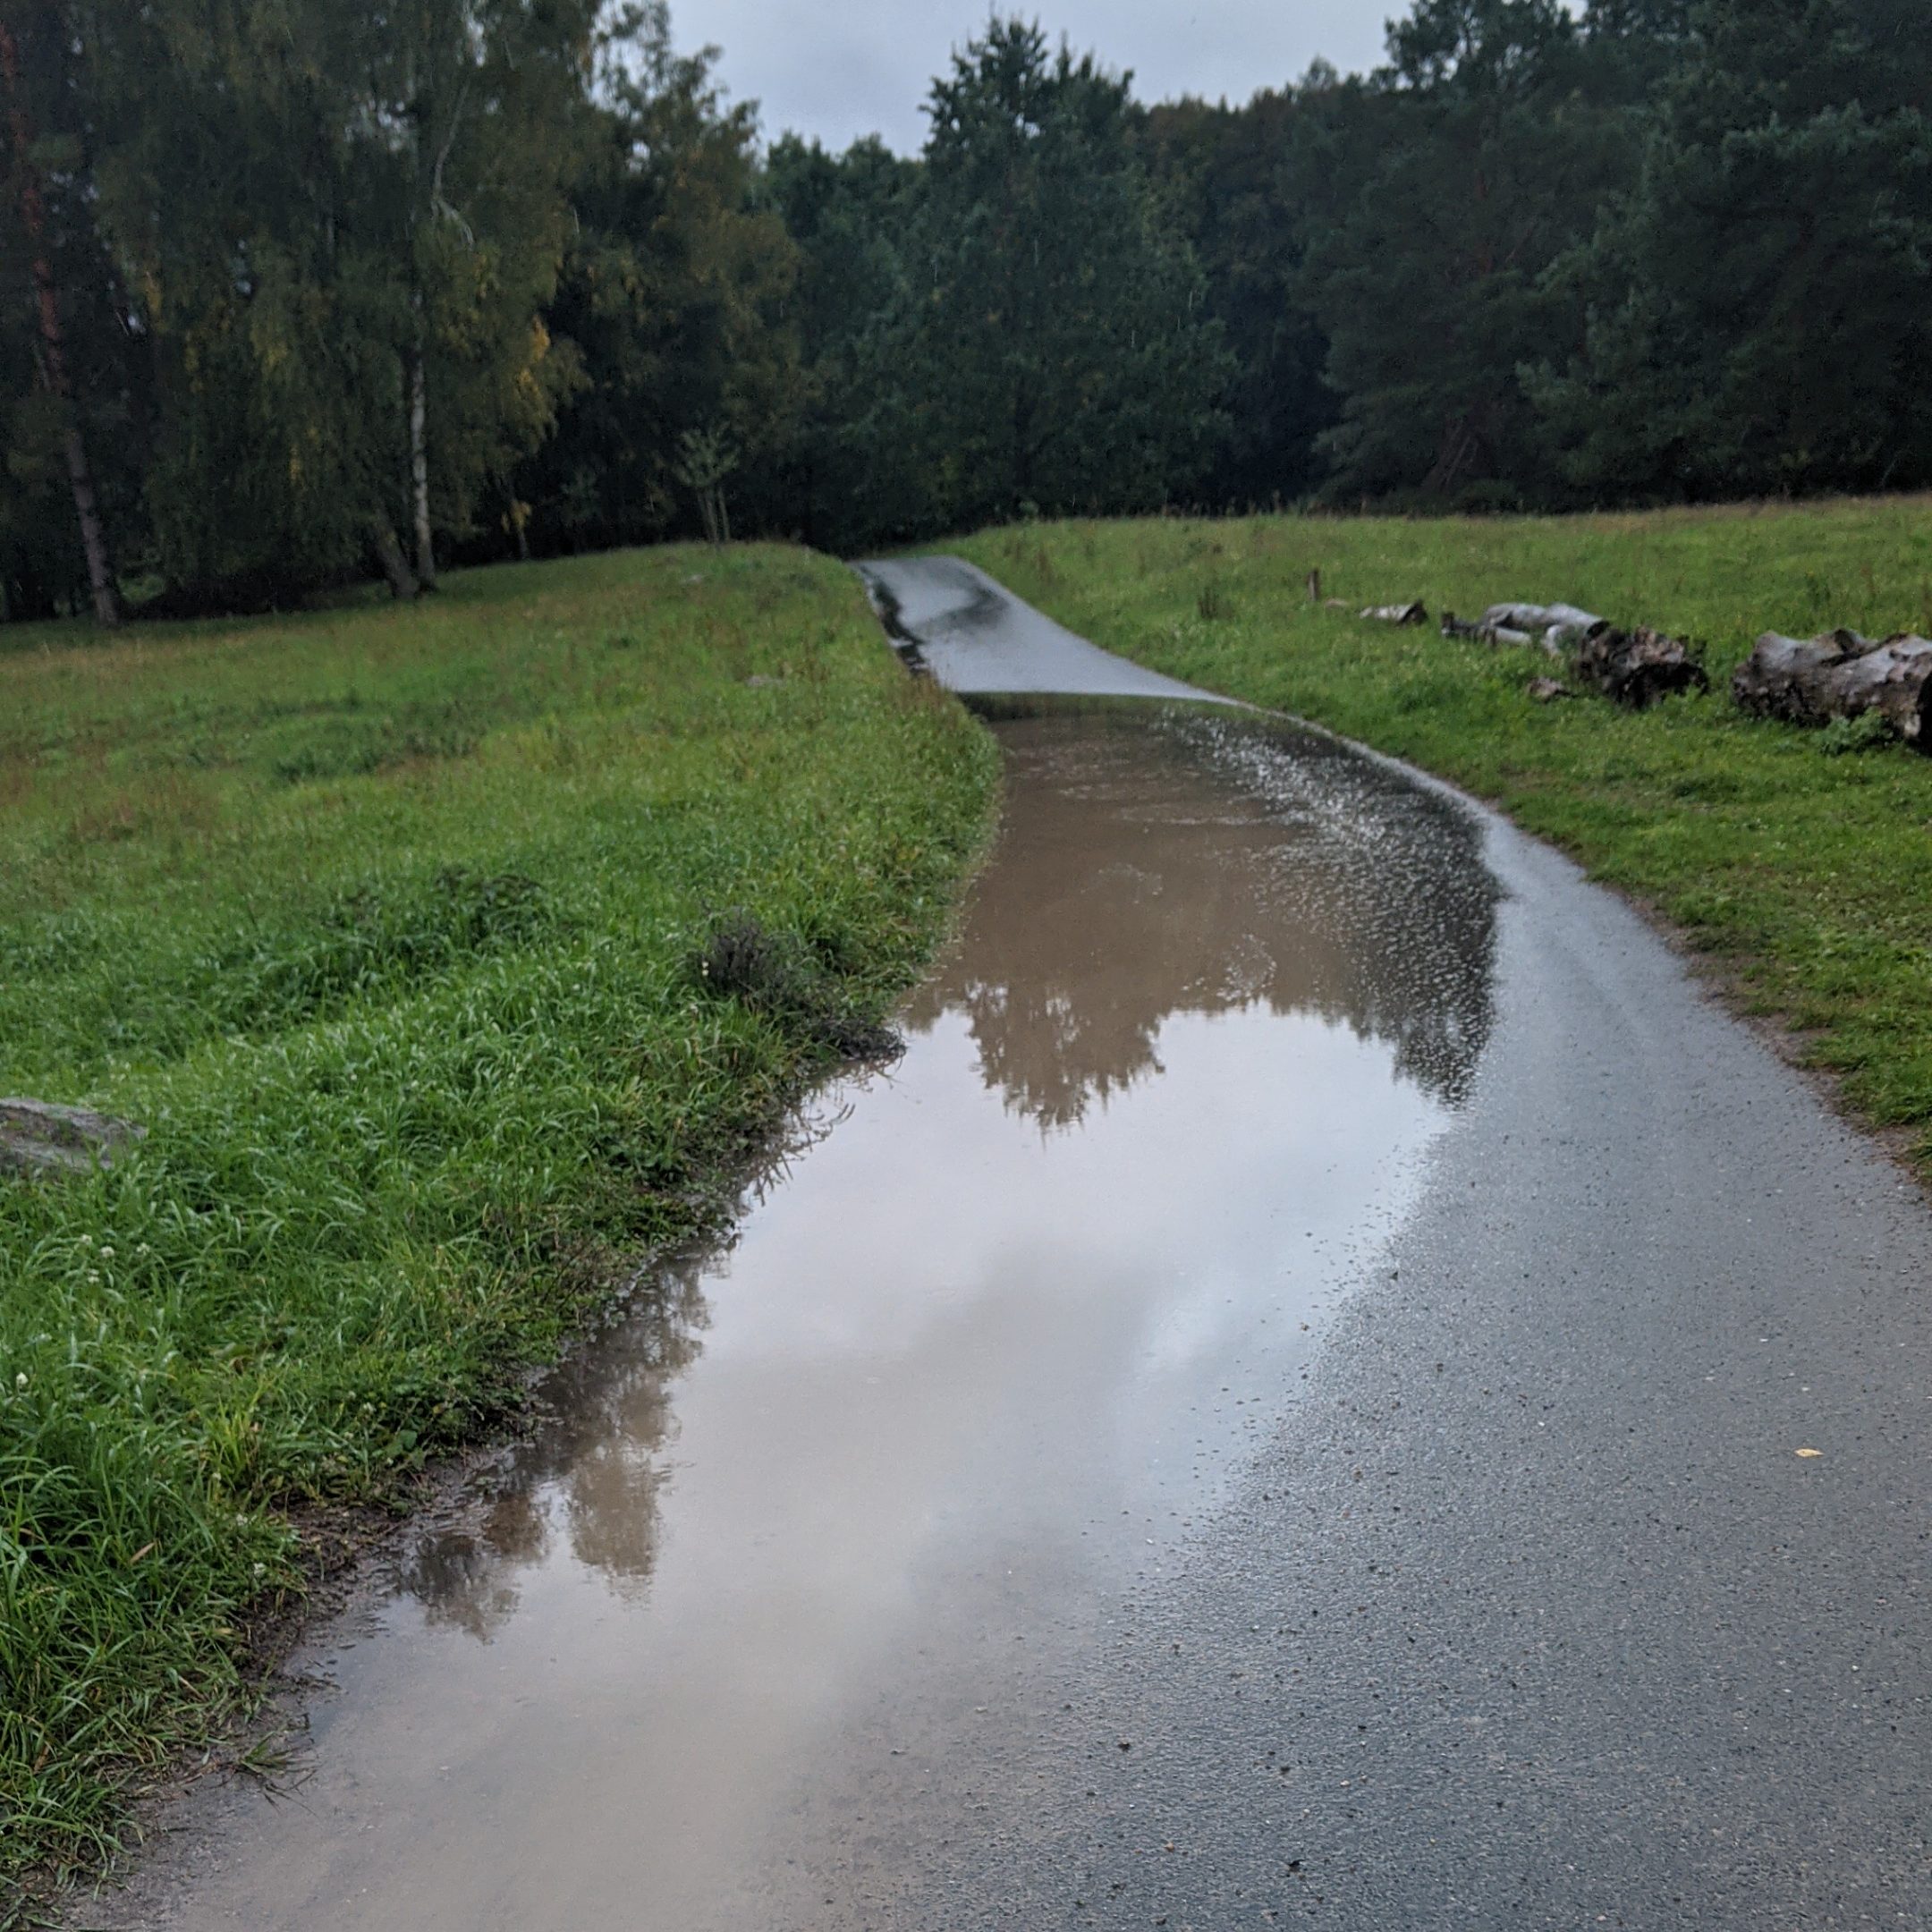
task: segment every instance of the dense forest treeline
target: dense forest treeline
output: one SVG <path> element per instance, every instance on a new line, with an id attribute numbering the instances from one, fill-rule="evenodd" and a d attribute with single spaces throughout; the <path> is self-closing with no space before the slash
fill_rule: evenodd
<path id="1" fill-rule="evenodd" d="M 782 532 L 843 552 L 1009 516 L 1312 501 L 1481 511 L 1932 485 L 1932 10 L 1920 0 L 1414 0 L 1377 72 L 1346 79 L 1324 67 L 1240 106 L 1138 103 L 1127 79 L 1019 19 L 992 21 L 933 85 L 922 155 L 760 138 L 753 109 L 722 97 L 708 56 L 675 53 L 665 5 L 545 0 L 11 0 L 1 21 L 0 582 L 6 616 L 271 605 L 379 571 L 402 596 L 434 585 L 438 562 L 596 547 L 681 532 Z"/>

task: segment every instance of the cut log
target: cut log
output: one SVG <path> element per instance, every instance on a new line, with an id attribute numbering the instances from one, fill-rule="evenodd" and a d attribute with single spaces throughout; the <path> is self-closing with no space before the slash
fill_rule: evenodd
<path id="1" fill-rule="evenodd" d="M 1443 636 L 1478 641 L 1494 646 L 1527 647 L 1540 641 L 1526 631 L 1479 622 L 1461 620 L 1452 613 L 1445 613 L 1441 621 L 1440 630 Z"/>
<path id="2" fill-rule="evenodd" d="M 1445 614 L 1442 634 L 1508 646 L 1538 646 L 1551 657 L 1572 659 L 1578 680 L 1627 707 L 1642 708 L 1677 691 L 1708 690 L 1708 678 L 1681 641 L 1643 626 L 1626 632 L 1596 614 L 1569 605 L 1513 602 L 1493 605 L 1473 623 Z"/>
<path id="3" fill-rule="evenodd" d="M 1902 740 L 1919 749 L 1932 750 L 1932 641 L 1916 634 L 1901 634 L 1852 657 L 1832 674 L 1831 682 L 1839 706 L 1838 716 L 1856 716 L 1874 712 L 1883 715 Z"/>
<path id="4" fill-rule="evenodd" d="M 1609 628 L 1607 619 L 1565 604 L 1542 605 L 1525 603 L 1507 603 L 1490 606 L 1479 622 L 1481 628 L 1527 633 L 1552 656 L 1562 656 L 1593 632 Z"/>
<path id="5" fill-rule="evenodd" d="M 1423 603 L 1416 602 L 1365 608 L 1359 614 L 1363 620 L 1383 622 L 1401 625 L 1416 625 L 1427 623 L 1428 614 Z"/>
<path id="6" fill-rule="evenodd" d="M 1503 603 L 1490 606 L 1484 615 L 1484 623 L 1503 624 L 1536 632 L 1555 628 L 1578 634 L 1606 626 L 1608 621 L 1599 615 L 1566 604 Z"/>
<path id="7" fill-rule="evenodd" d="M 1707 691 L 1709 678 L 1680 640 L 1641 625 L 1628 633 L 1606 624 L 1589 629 L 1576 643 L 1574 661 L 1577 676 L 1618 703 L 1631 708 L 1647 708 L 1666 696 L 1689 691 Z"/>
<path id="8" fill-rule="evenodd" d="M 1822 724 L 1834 715 L 1824 676 L 1858 653 L 1875 648 L 1873 642 L 1849 630 L 1839 630 L 1804 640 L 1770 631 L 1760 635 L 1750 656 L 1733 674 L 1732 687 L 1734 701 L 1745 711 L 1801 724 Z"/>
<path id="9" fill-rule="evenodd" d="M 1806 640 L 1766 632 L 1733 677 L 1733 694 L 1741 709 L 1809 725 L 1877 712 L 1907 743 L 1932 751 L 1932 640 L 1910 633 L 1876 641 L 1843 629 Z"/>

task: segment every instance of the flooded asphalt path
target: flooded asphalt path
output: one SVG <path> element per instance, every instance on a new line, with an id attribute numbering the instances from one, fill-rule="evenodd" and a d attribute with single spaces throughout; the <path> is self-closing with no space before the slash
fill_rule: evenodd
<path id="1" fill-rule="evenodd" d="M 274 1804 L 243 1790 L 178 1807 L 173 1840 L 81 1924 L 420 1932 L 575 1928 L 1377 1928 L 1924 1926 L 1932 1918 L 1927 1716 L 1931 1216 L 1921 1197 L 1747 1032 L 1716 1011 L 1636 918 L 1546 849 L 1383 763 L 1250 713 L 1107 703 L 988 707 L 1008 758 L 1008 823 L 955 947 L 909 1008 L 904 1060 L 821 1096 L 748 1203 L 735 1246 L 671 1265 L 553 1393 L 559 1417 L 451 1527 L 419 1538 L 364 1616 L 322 1633 L 297 1664 L 319 1677 L 304 1781 Z M 904 623 L 1002 638 L 1009 616 L 983 581 L 904 563 L 883 568 Z"/>

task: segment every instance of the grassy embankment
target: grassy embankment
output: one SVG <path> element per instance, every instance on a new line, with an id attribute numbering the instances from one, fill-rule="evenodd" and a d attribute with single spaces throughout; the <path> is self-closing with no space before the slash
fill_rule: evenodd
<path id="1" fill-rule="evenodd" d="M 1453 779 L 1576 855 L 1596 876 L 1640 896 L 1737 970 L 1753 1004 L 1802 1031 L 1805 1056 L 1841 1075 L 1846 1098 L 1868 1122 L 1910 1129 L 1920 1173 L 1932 1179 L 1932 758 L 1836 727 L 1816 733 L 1742 718 L 1728 698 L 1729 674 L 1762 630 L 1932 631 L 1932 503 L 1923 499 L 1557 519 L 1171 521 L 1061 524 L 987 532 L 957 547 L 1078 632 L 1164 672 L 1312 719 Z M 1445 607 L 1468 615 L 1504 598 L 1575 602 L 1626 623 L 1647 623 L 1702 642 L 1714 692 L 1631 716 L 1594 698 L 1538 705 L 1525 694 L 1528 679 L 1552 667 L 1541 654 L 1442 640 L 1432 622 Z M 1422 597 L 1432 614 L 1428 630 L 1395 630 L 1309 603 L 1304 580 L 1318 565 L 1325 591 L 1355 606 Z"/>
<path id="2" fill-rule="evenodd" d="M 953 704 L 902 676 L 845 572 L 801 551 L 653 552 L 456 578 L 433 604 L 157 631 L 78 646 L 72 631 L 0 633 L 0 1093 L 92 1105 L 148 1124 L 148 1141 L 111 1173 L 58 1185 L 0 1179 L 0 1923 L 30 1866 L 97 1854 L 143 1772 L 223 1720 L 241 1687 L 243 1618 L 299 1579 L 304 1553 L 284 1512 L 308 1498 L 370 1498 L 515 1399 L 514 1367 L 547 1356 L 648 1247 L 688 1235 L 719 1212 L 721 1182 L 847 1022 L 880 1013 L 935 944 L 987 824 L 997 775 L 991 746 Z M 784 999 L 749 1003 L 709 988 L 691 961 L 712 917 L 738 908 L 799 943 Z"/>

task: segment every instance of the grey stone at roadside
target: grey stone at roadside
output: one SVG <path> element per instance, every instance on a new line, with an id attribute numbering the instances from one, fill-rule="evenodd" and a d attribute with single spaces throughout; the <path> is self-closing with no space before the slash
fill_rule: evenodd
<path id="1" fill-rule="evenodd" d="M 89 1173 L 97 1164 L 109 1166 L 118 1150 L 145 1137 L 145 1128 L 89 1110 L 21 1098 L 0 1098 L 0 1174 L 53 1175 Z"/>

